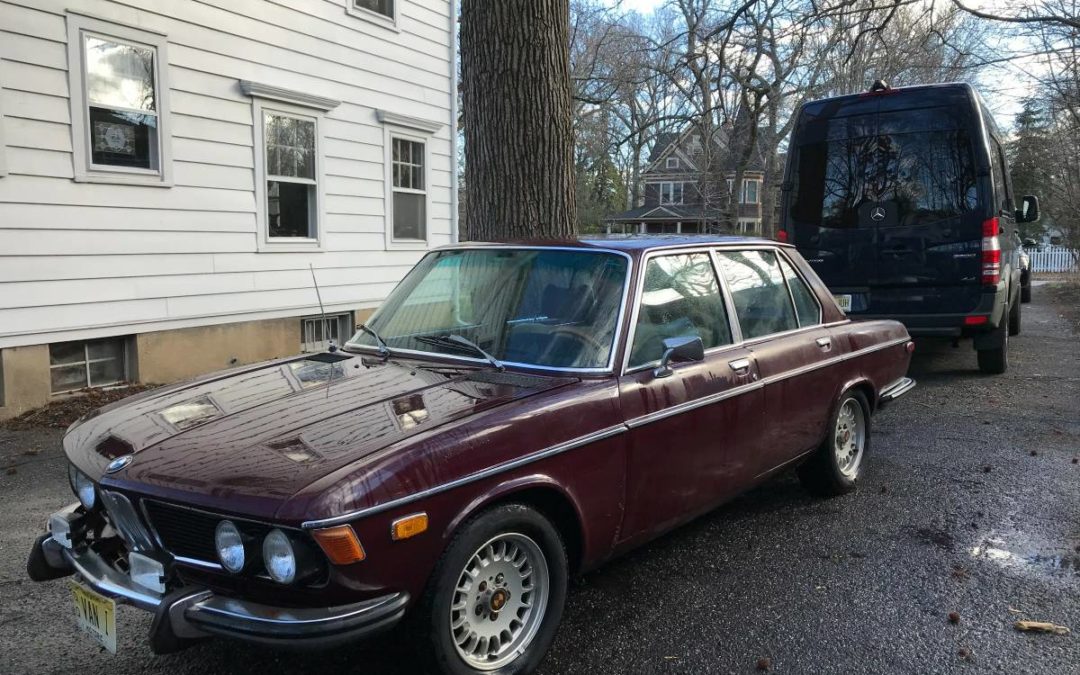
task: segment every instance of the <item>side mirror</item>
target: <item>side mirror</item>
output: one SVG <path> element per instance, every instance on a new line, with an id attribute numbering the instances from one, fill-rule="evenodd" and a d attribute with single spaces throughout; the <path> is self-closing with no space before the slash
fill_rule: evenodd
<path id="1" fill-rule="evenodd" d="M 1016 219 L 1017 223 L 1028 223 L 1035 222 L 1040 218 L 1038 197 L 1026 194 L 1022 199 L 1022 206 L 1017 210 Z"/>
<path id="2" fill-rule="evenodd" d="M 668 364 L 672 361 L 704 361 L 704 347 L 701 338 L 697 336 L 683 336 L 664 339 L 662 343 L 664 350 L 659 366 L 653 372 L 655 378 L 662 378 L 670 376 L 673 372 Z"/>
<path id="3" fill-rule="evenodd" d="M 1038 246 L 1038 242 L 1033 238 L 1027 238 L 1023 240 L 1023 246 L 1026 248 L 1035 248 Z"/>

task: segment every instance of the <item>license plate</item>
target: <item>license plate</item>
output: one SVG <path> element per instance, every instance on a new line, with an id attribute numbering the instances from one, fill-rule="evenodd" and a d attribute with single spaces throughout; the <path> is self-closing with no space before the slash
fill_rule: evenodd
<path id="1" fill-rule="evenodd" d="M 71 588 L 74 601 L 76 618 L 78 626 L 96 642 L 112 653 L 116 654 L 116 627 L 115 623 L 116 605 L 114 600 L 103 596 L 95 592 L 81 583 L 71 580 Z"/>
<path id="2" fill-rule="evenodd" d="M 848 312 L 851 310 L 852 302 L 852 295 L 848 294 L 844 294 L 840 295 L 834 295 L 835 300 L 839 306 L 843 311 Z"/>

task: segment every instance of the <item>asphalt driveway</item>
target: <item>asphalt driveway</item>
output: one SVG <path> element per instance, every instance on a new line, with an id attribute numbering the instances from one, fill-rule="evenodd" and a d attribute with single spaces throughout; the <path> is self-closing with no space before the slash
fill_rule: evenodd
<path id="1" fill-rule="evenodd" d="M 1080 338 L 1037 288 L 1034 304 L 1024 306 L 1024 333 L 1013 341 L 1009 374 L 997 377 L 979 376 L 970 347 L 955 349 L 944 343 L 920 343 L 912 371 L 920 386 L 875 418 L 868 475 L 857 493 L 828 501 L 812 500 L 789 474 L 574 583 L 555 647 L 541 669 L 545 673 L 753 673 L 761 666 L 778 673 L 1080 673 L 1080 360 Z M 408 635 L 396 635 L 372 645 L 317 654 L 280 653 L 226 642 L 208 642 L 176 656 L 153 657 L 144 642 L 149 616 L 129 608 L 119 609 L 119 655 L 104 654 L 77 634 L 66 583 L 35 584 L 25 579 L 24 558 L 47 513 L 71 501 L 56 431 L 0 431 L 0 463 L 15 473 L 0 475 L 0 673 L 319 673 L 415 673 Z M 1017 619 L 1045 620 L 1073 628 L 1069 636 L 1021 633 L 1012 626 Z"/>

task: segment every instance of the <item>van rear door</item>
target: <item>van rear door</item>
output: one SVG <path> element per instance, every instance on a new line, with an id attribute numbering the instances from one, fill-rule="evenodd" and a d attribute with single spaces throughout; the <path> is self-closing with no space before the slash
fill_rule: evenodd
<path id="1" fill-rule="evenodd" d="M 980 288 L 981 211 L 973 142 L 979 134 L 973 100 L 961 90 L 902 91 L 844 100 L 845 104 L 815 112 L 807 106 L 797 132 L 795 191 L 789 214 L 793 242 L 837 295 L 852 295 L 851 314 L 891 315 L 966 312 L 978 303 Z"/>

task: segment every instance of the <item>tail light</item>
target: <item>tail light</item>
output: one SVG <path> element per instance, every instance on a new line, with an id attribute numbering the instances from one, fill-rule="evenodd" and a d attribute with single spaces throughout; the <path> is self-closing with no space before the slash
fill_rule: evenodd
<path id="1" fill-rule="evenodd" d="M 982 284 L 996 286 L 1001 280 L 1001 252 L 999 236 L 1000 228 L 999 219 L 996 217 L 983 221 L 982 232 Z"/>
<path id="2" fill-rule="evenodd" d="M 778 242 L 784 243 L 788 243 L 788 234 L 786 230 L 781 229 L 777 231 L 776 238 Z"/>

